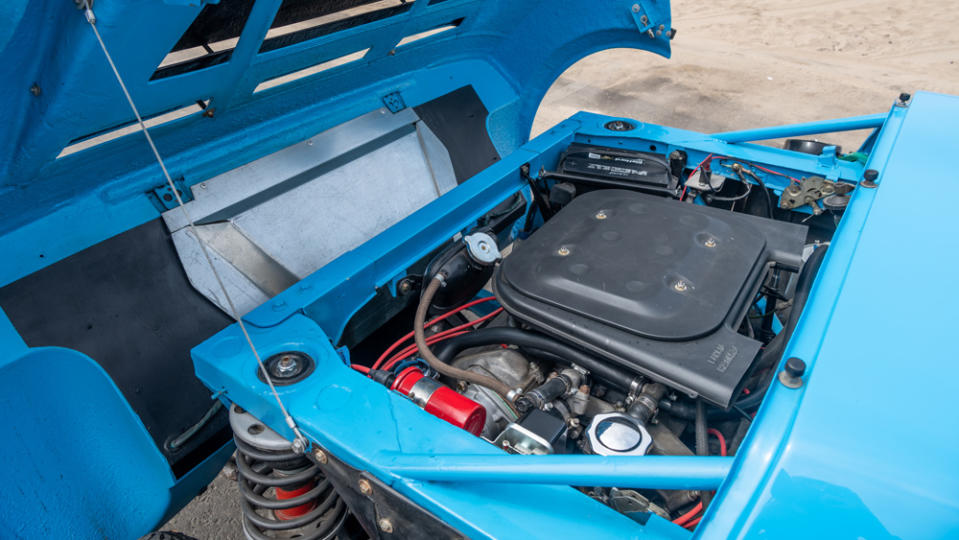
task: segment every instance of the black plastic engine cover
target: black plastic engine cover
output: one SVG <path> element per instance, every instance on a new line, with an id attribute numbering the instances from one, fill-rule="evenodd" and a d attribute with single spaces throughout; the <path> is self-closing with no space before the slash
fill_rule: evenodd
<path id="1" fill-rule="evenodd" d="M 806 227 L 624 190 L 599 190 L 577 197 L 505 259 L 494 276 L 494 287 L 499 300 L 510 313 L 536 327 L 617 364 L 724 407 L 729 406 L 762 344 L 736 332 L 772 263 L 794 271 L 799 269 Z"/>

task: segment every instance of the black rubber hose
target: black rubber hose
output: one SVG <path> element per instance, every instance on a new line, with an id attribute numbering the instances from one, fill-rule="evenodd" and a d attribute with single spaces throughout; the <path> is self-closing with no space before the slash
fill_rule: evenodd
<path id="1" fill-rule="evenodd" d="M 448 363 L 459 353 L 470 348 L 488 345 L 510 344 L 546 352 L 590 371 L 593 376 L 627 389 L 637 376 L 626 372 L 602 361 L 596 359 L 579 350 L 546 336 L 510 327 L 495 327 L 482 329 L 447 340 L 437 346 L 437 358 L 444 363 Z"/>
<path id="2" fill-rule="evenodd" d="M 697 402 L 695 424 L 695 448 L 697 456 L 708 456 L 709 454 L 705 404 L 701 400 Z M 701 500 L 703 507 L 704 511 L 711 500 L 711 494 L 708 490 L 701 493 Z"/>
<path id="3" fill-rule="evenodd" d="M 786 345 L 796 326 L 810 294 L 813 283 L 827 251 L 827 247 L 823 246 L 814 250 L 804 265 L 799 275 L 790 313 L 783 328 L 766 346 L 756 363 L 757 366 L 769 365 L 770 369 L 760 386 L 749 395 L 735 402 L 735 407 L 745 411 L 754 408 L 761 403 L 766 391 L 780 361 Z M 690 420 L 696 419 L 695 407 L 667 400 L 661 400 L 660 408 L 678 417 Z M 740 413 L 734 410 L 712 410 L 708 412 L 708 418 L 736 418 Z"/>

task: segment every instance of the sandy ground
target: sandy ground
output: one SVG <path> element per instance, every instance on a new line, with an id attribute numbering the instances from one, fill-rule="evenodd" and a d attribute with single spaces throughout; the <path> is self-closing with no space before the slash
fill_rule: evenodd
<path id="1" fill-rule="evenodd" d="M 642 121 L 707 132 L 712 132 L 882 112 L 890 107 L 900 92 L 932 91 L 959 95 L 959 36 L 953 23 L 959 7 L 951 1 L 917 0 L 906 2 L 887 0 L 821 0 L 798 3 L 785 0 L 714 0 L 708 3 L 694 0 L 673 0 L 673 26 L 678 29 L 671 60 L 632 50 L 610 50 L 588 57 L 572 67 L 554 85 L 545 99 L 533 128 L 534 135 L 580 110 L 634 118 Z M 238 497 L 234 484 L 222 475 L 206 491 L 170 521 L 165 528 L 184 532 L 203 540 L 241 538 Z M 849 150 L 856 149 L 865 134 L 854 132 L 827 137 Z"/>

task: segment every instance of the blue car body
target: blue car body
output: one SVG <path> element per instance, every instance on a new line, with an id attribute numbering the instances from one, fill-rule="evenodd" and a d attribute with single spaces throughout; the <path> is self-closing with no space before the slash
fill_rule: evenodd
<path id="1" fill-rule="evenodd" d="M 202 11 L 218 4 L 201 1 L 99 0 L 92 5 L 98 29 L 141 114 L 147 121 L 202 101 L 203 108 L 149 130 L 186 200 L 208 180 L 384 107 L 394 115 L 470 86 L 487 113 L 484 128 L 497 157 L 470 178 L 282 291 L 242 317 L 261 356 L 289 350 L 306 351 L 318 368 L 300 384 L 278 388 L 279 396 L 311 444 L 385 485 L 468 538 L 558 537 L 609 538 L 761 537 L 942 538 L 959 535 L 959 424 L 952 399 L 959 345 L 952 341 L 956 239 L 949 182 L 954 181 L 959 98 L 922 92 L 878 115 L 738 133 L 704 134 L 628 120 L 631 130 L 609 131 L 610 117 L 581 112 L 528 141 L 536 108 L 555 78 L 576 61 L 599 50 L 626 46 L 668 56 L 672 28 L 668 1 L 481 2 L 477 0 L 416 1 L 381 19 L 270 49 L 262 44 L 282 3 L 278 0 L 249 1 L 246 21 L 228 57 L 194 70 L 162 74 L 161 62 Z M 349 350 L 339 347 L 351 319 L 380 292 L 392 291 L 411 266 L 515 193 L 529 193 L 520 167 L 549 168 L 572 141 L 665 153 L 681 148 L 693 164 L 715 154 L 760 164 L 792 177 L 816 175 L 855 186 L 868 168 L 879 171 L 876 188 L 854 190 L 784 357 L 801 357 L 807 367 L 800 389 L 773 384 L 735 457 L 512 456 L 430 415 L 349 367 Z M 0 9 L 0 91 L 7 117 L 0 135 L 0 283 L 10 294 L 0 294 L 0 423 L 5 429 L 3 502 L 0 506 L 0 536 L 7 538 L 135 538 L 162 524 L 212 479 L 234 448 L 217 435 L 186 462 L 165 451 L 119 376 L 86 353 L 26 335 L 7 303 L 17 284 L 123 233 L 156 221 L 176 205 L 153 155 L 138 131 L 101 143 L 90 140 L 135 120 L 82 10 L 67 2 L 20 0 Z M 237 404 L 289 439 L 294 438 L 236 324 L 221 325 L 191 345 L 195 375 L 214 399 Z M 640 487 L 717 491 L 695 534 L 655 515 L 638 523 L 569 486 L 616 484 Z M 754 140 L 873 127 L 862 149 L 865 163 L 754 145 Z M 310 76 L 256 91 L 264 82 L 351 55 L 356 59 Z M 769 175 L 768 187 L 781 194 L 789 180 Z M 440 28 L 447 30 L 400 46 L 405 37 Z"/>

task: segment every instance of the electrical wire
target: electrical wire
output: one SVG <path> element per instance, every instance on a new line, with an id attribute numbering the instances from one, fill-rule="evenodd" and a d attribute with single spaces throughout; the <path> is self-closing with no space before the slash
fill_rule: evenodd
<path id="1" fill-rule="evenodd" d="M 471 301 L 453 310 L 431 320 L 424 324 L 428 327 L 438 323 L 453 315 L 476 305 L 486 302 L 495 300 L 495 296 L 490 296 Z M 394 343 L 385 351 L 381 355 L 372 366 L 372 369 L 379 369 L 382 365 L 389 357 L 391 353 L 408 340 L 414 337 L 414 332 L 410 331 Z"/>
<path id="2" fill-rule="evenodd" d="M 671 522 L 680 526 L 686 526 L 688 521 L 695 517 L 697 514 L 703 510 L 703 506 L 702 502 L 698 502 L 692 509 L 686 513 L 675 519 Z"/>
<path id="3" fill-rule="evenodd" d="M 720 444 L 720 455 L 724 457 L 727 455 L 727 444 L 725 438 L 722 433 L 718 430 L 714 428 L 709 428 L 707 432 L 711 435 L 715 436 L 718 440 Z"/>
<path id="4" fill-rule="evenodd" d="M 493 318 L 503 312 L 503 308 L 498 308 L 492 312 L 475 320 L 466 323 L 443 331 L 428 337 L 427 340 L 428 344 L 432 344 L 453 337 L 467 333 L 463 331 Z M 413 355 L 417 350 L 416 345 L 414 344 L 393 356 L 384 366 L 384 369 L 389 370 L 399 362 Z"/>
<path id="5" fill-rule="evenodd" d="M 227 303 L 232 317 L 237 323 L 258 364 L 259 368 L 277 403 L 287 425 L 295 435 L 293 445 L 294 449 L 303 453 L 309 448 L 309 442 L 285 407 L 237 309 L 214 264 L 205 241 L 201 238 L 177 188 L 129 92 L 96 25 L 97 20 L 90 4 L 90 0 L 84 0 L 84 15 L 92 30 L 117 81 L 159 165 L 175 199 L 188 224 L 189 230 L 196 240 Z"/>

